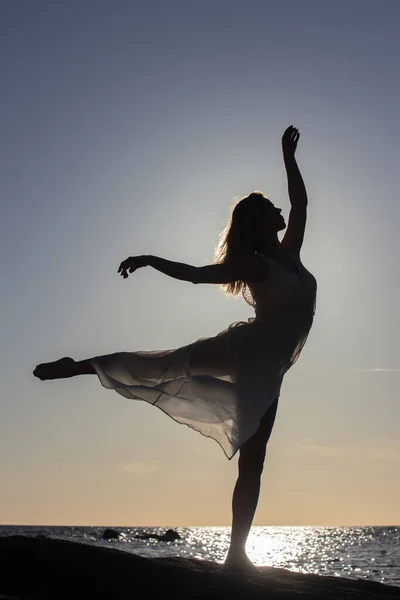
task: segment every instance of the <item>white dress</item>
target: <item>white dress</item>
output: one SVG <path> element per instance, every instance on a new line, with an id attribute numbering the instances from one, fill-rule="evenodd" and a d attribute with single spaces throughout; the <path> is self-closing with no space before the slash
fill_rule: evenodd
<path id="1" fill-rule="evenodd" d="M 142 400 L 157 406 L 176 421 L 186 425 L 218 442 L 228 459 L 255 433 L 265 412 L 279 396 L 283 376 L 298 358 L 307 338 L 315 314 L 316 280 L 296 256 L 298 272 L 294 272 L 269 257 L 262 255 L 270 267 L 270 273 L 266 281 L 249 284 L 243 291 L 243 297 L 255 310 L 255 318 L 234 323 L 214 337 L 202 338 L 188 345 L 176 349 L 149 351 L 123 352 L 95 357 L 91 362 L 103 386 L 114 390 L 125 398 Z M 195 347 L 205 358 L 200 364 L 191 365 L 191 357 Z"/>

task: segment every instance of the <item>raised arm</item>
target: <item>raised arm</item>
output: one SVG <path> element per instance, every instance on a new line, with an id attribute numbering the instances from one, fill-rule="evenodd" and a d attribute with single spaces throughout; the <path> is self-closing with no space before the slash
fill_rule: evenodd
<path id="1" fill-rule="evenodd" d="M 173 261 L 150 255 L 145 255 L 134 257 L 130 257 L 121 263 L 118 271 L 124 279 L 131 273 L 141 267 L 150 266 L 170 277 L 183 281 L 187 281 L 195 284 L 204 283 L 222 284 L 229 283 L 240 280 L 245 281 L 252 282 L 265 280 L 268 276 L 269 272 L 269 268 L 265 260 L 260 256 L 256 254 L 249 254 L 234 261 L 228 261 L 224 263 L 208 265 L 201 267 L 197 267 L 183 263 Z"/>
<path id="2" fill-rule="evenodd" d="M 282 145 L 283 155 L 288 181 L 288 189 L 291 208 L 286 232 L 281 242 L 282 246 L 292 253 L 298 256 L 301 249 L 304 237 L 307 214 L 307 206 L 308 202 L 306 190 L 302 177 L 295 158 L 295 153 L 300 135 L 299 130 L 290 125 L 285 131 L 282 138 Z"/>

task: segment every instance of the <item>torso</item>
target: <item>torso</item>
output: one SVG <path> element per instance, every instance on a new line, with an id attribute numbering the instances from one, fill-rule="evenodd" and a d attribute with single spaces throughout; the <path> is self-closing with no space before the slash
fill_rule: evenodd
<path id="1" fill-rule="evenodd" d="M 242 291 L 244 299 L 256 310 L 256 317 L 261 318 L 268 317 L 288 310 L 293 313 L 293 306 L 303 306 L 308 314 L 315 311 L 316 281 L 313 275 L 304 267 L 299 256 L 291 253 L 285 249 L 273 252 L 260 254 L 270 261 L 270 274 L 265 280 L 247 284 Z"/>
<path id="2" fill-rule="evenodd" d="M 286 268 L 294 274 L 299 274 L 300 270 L 299 266 L 300 258 L 297 256 L 285 250 L 280 250 L 279 252 L 273 255 L 271 254 L 265 255 L 267 256 L 284 267 Z"/>

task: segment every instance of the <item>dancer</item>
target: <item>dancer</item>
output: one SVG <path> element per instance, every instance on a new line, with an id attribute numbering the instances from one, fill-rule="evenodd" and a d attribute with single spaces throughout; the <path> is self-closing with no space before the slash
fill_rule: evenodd
<path id="1" fill-rule="evenodd" d="M 287 229 L 281 242 L 277 233 L 287 227 L 279 209 L 260 192 L 254 192 L 236 202 L 216 249 L 214 264 L 198 267 L 171 261 L 151 255 L 130 257 L 121 263 L 118 272 L 125 279 L 139 268 L 150 266 L 171 277 L 196 284 L 211 283 L 220 285 L 227 295 L 242 296 L 255 310 L 255 316 L 246 321 L 235 322 L 214 337 L 202 338 L 188 345 L 174 349 L 150 351 L 120 352 L 78 361 L 68 357 L 36 366 L 34 375 L 42 380 L 66 378 L 86 374 L 97 374 L 102 385 L 129 399 L 143 400 L 157 406 L 173 419 L 217 441 L 229 460 L 239 451 L 238 477 L 233 493 L 232 508 L 233 514 L 230 546 L 225 561 L 227 568 L 254 568 L 244 549 L 256 509 L 267 443 L 271 434 L 284 375 L 297 359 L 306 341 L 315 314 L 316 280 L 301 262 L 300 255 L 306 222 L 307 194 L 295 157 L 295 153 L 300 135 L 295 127 L 289 126 L 282 136 L 283 157 L 288 179 L 288 188 L 291 207 Z"/>

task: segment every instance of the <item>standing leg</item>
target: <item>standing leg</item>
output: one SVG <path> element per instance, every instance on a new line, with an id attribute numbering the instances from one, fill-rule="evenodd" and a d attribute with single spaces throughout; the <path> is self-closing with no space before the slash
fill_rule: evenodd
<path id="1" fill-rule="evenodd" d="M 238 465 L 239 473 L 233 494 L 232 506 L 233 516 L 230 547 L 224 564 L 229 567 L 254 567 L 247 555 L 245 549 L 247 539 L 253 520 L 259 497 L 261 476 L 266 452 L 266 446 L 272 431 L 277 409 L 278 399 L 274 402 L 263 417 L 258 430 L 240 449 L 240 453 Z"/>

